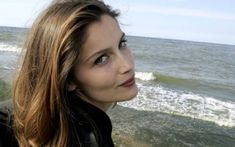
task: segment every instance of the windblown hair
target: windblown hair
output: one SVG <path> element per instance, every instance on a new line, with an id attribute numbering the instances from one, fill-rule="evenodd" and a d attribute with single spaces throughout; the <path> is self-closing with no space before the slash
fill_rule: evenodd
<path id="1" fill-rule="evenodd" d="M 70 146 L 72 141 L 69 136 L 71 135 L 71 128 L 69 123 L 70 115 L 69 116 L 70 110 L 68 103 L 68 86 L 73 78 L 73 70 L 79 58 L 79 55 L 87 38 L 87 30 L 90 25 L 95 22 L 100 21 L 100 17 L 105 14 L 117 19 L 118 13 L 102 2 L 97 0 L 78 0 L 74 1 L 62 1 L 53 3 L 45 10 L 41 13 L 32 26 L 28 33 L 23 49 L 24 56 L 14 85 L 13 94 L 14 128 L 19 145 L 23 147 L 34 146 Z"/>

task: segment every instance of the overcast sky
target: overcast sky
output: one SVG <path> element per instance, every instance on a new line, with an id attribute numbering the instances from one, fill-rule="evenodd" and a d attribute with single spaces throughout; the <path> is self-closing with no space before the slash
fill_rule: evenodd
<path id="1" fill-rule="evenodd" d="M 188 40 L 219 43 L 230 44 L 235 44 L 235 0 L 103 0 L 116 9 L 120 9 L 121 13 L 120 21 L 122 25 L 123 30 L 129 35 L 164 38 Z M 52 0 L 0 0 L 0 26 L 30 27 L 30 25 L 41 9 L 46 7 Z"/>

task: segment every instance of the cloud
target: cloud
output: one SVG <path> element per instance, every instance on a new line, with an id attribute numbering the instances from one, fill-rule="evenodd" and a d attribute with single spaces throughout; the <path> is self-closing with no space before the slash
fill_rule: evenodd
<path id="1" fill-rule="evenodd" d="M 230 20 L 235 21 L 235 14 L 220 12 L 216 12 L 205 10 L 196 9 L 178 8 L 171 8 L 151 6 L 134 6 L 130 8 L 130 11 L 150 13 L 156 13 L 166 15 L 184 16 L 193 17 L 207 18 L 212 19 Z"/>

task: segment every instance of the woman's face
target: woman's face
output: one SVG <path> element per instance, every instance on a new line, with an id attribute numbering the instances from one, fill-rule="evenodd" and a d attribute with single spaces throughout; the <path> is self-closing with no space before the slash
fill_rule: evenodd
<path id="1" fill-rule="evenodd" d="M 81 98 L 91 103 L 104 110 L 114 102 L 119 101 L 123 101 L 128 100 L 136 96 L 138 91 L 135 81 L 134 74 L 134 63 L 132 54 L 130 50 L 126 44 L 126 39 L 125 35 L 121 30 L 116 20 L 111 17 L 107 15 L 101 16 L 101 20 L 90 25 L 88 29 L 88 37 L 81 52 L 81 58 L 79 62 L 75 68 L 75 73 L 76 83 L 79 85 L 74 85 L 74 89 L 77 88 L 81 90 Z"/>

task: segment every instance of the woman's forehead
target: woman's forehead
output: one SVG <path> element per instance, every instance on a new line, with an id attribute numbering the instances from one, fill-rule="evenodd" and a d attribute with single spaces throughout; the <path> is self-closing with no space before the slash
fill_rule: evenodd
<path id="1" fill-rule="evenodd" d="M 122 32 L 118 23 L 115 19 L 108 15 L 103 15 L 100 20 L 92 24 L 88 27 L 87 34 L 87 38 L 83 47 L 82 54 L 83 57 L 81 58 L 87 58 L 87 56 L 90 56 L 96 52 L 104 49 L 111 48 L 115 45 L 117 45 L 118 44 L 123 33 Z"/>

